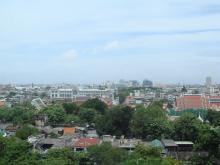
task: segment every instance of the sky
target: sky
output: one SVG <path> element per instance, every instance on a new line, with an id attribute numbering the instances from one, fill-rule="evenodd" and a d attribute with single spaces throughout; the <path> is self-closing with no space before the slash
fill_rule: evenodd
<path id="1" fill-rule="evenodd" d="M 120 79 L 133 80 L 138 80 L 149 79 L 155 82 L 168 83 L 204 83 L 206 76 L 211 76 L 216 83 L 220 83 L 220 75 L 219 77 L 220 66 L 220 0 L 214 0 L 141 0 L 69 0 L 12 0 L 8 1 L 0 1 L 0 83 L 99 83 L 107 80 L 116 81 Z"/>

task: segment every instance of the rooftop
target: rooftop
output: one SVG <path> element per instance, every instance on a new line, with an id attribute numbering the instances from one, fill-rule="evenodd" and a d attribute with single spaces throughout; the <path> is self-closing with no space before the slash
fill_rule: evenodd
<path id="1" fill-rule="evenodd" d="M 75 142 L 74 147 L 80 148 L 84 148 L 94 145 L 98 145 L 100 142 L 100 140 L 96 138 L 80 138 L 79 140 Z"/>
<path id="2" fill-rule="evenodd" d="M 162 144 L 166 147 L 177 147 L 178 146 L 175 142 L 174 140 L 170 139 L 164 139 L 160 141 L 162 142 Z"/>

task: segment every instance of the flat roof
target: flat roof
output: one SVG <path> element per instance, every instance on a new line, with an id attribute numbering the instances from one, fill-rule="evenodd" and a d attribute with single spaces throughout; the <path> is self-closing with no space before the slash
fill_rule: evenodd
<path id="1" fill-rule="evenodd" d="M 162 144 L 166 147 L 177 147 L 178 146 L 175 142 L 174 140 L 170 139 L 164 139 L 160 141 L 162 142 Z"/>
<path id="2" fill-rule="evenodd" d="M 175 141 L 176 144 L 179 145 L 183 144 L 184 145 L 193 145 L 194 143 L 190 141 Z"/>

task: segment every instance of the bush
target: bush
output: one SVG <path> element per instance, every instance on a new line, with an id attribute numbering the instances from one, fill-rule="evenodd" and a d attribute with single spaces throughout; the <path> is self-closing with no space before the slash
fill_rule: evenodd
<path id="1" fill-rule="evenodd" d="M 30 125 L 26 125 L 16 131 L 16 137 L 21 138 L 19 139 L 26 140 L 30 135 L 34 135 L 38 133 L 39 132 L 38 129 L 37 129 Z"/>

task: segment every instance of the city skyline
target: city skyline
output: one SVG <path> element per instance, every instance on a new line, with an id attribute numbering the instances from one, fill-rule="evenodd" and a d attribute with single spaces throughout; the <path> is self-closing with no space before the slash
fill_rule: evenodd
<path id="1" fill-rule="evenodd" d="M 67 0 L 61 1 L 56 0 L 38 1 L 13 0 L 9 2 L 0 2 L 0 18 L 1 22 L 0 31 L 0 55 L 1 59 L 0 72 L 1 76 L 0 83 L 60 83 L 64 82 L 71 83 L 97 83 L 109 80 L 115 81 L 120 79 L 133 80 L 142 80 L 147 78 L 155 82 L 170 83 L 197 83 L 204 84 L 206 76 L 211 76 L 214 82 L 220 82 L 220 78 L 218 74 L 220 58 L 220 50 L 219 46 L 220 40 L 220 2 L 216 0 L 204 1 L 195 0 L 195 1 L 171 0 L 165 1 L 159 0 L 152 2 L 142 0 L 121 2 L 115 0 L 106 2 L 96 0 L 79 2 Z"/>

